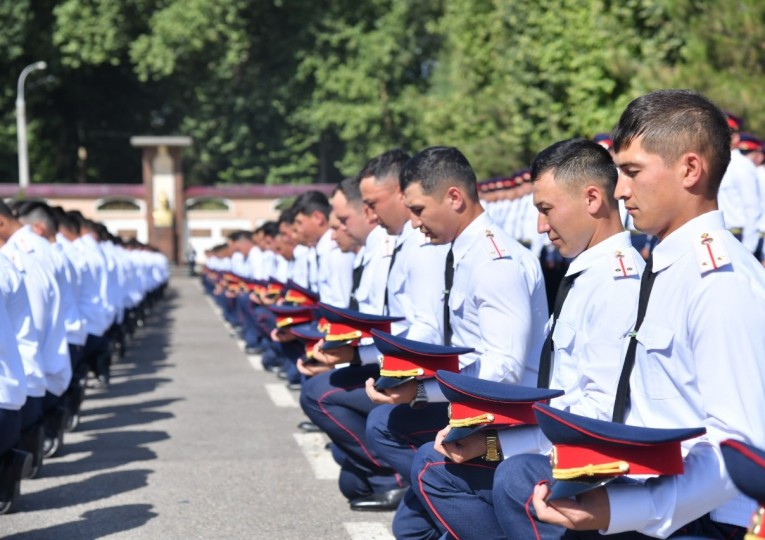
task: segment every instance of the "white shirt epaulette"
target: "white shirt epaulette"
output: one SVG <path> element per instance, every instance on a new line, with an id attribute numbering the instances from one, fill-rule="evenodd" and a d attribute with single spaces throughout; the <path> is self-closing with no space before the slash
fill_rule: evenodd
<path id="1" fill-rule="evenodd" d="M 510 255 L 508 250 L 502 243 L 494 234 L 491 229 L 486 228 L 485 233 L 485 238 L 487 239 L 488 249 L 489 255 L 494 259 L 498 259 L 506 257 Z"/>
<path id="2" fill-rule="evenodd" d="M 711 233 L 703 233 L 694 246 L 694 251 L 699 271 L 703 274 L 731 264 L 730 256 L 721 231 L 714 231 Z"/>
<path id="3" fill-rule="evenodd" d="M 638 269 L 633 254 L 627 251 L 616 250 L 614 253 L 609 263 L 611 267 L 611 276 L 615 279 L 630 277 L 638 275 Z"/>
<path id="4" fill-rule="evenodd" d="M 17 244 L 22 251 L 28 254 L 33 253 L 34 249 L 25 238 L 21 237 L 20 236 L 17 240 Z"/>
<path id="5" fill-rule="evenodd" d="M 18 271 L 23 274 L 25 270 L 22 260 L 18 253 L 12 252 L 9 255 L 9 257 Z"/>

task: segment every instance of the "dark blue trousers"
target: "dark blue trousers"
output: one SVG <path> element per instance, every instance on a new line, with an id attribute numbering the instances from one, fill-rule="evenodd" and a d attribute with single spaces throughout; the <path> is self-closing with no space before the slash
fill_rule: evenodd
<path id="1" fill-rule="evenodd" d="M 257 332 L 255 314 L 254 310 L 255 306 L 247 294 L 240 294 L 236 299 L 236 309 L 238 314 L 238 318 L 242 324 L 242 337 L 247 347 L 253 347 L 257 345 L 259 336 Z"/>
<path id="2" fill-rule="evenodd" d="M 411 480 L 413 491 L 422 508 L 400 506 L 396 513 L 393 526 L 396 537 L 434 539 L 446 534 L 454 538 L 478 538 L 485 540 L 505 537 L 495 516 L 492 498 L 492 489 L 496 464 L 477 459 L 460 464 L 456 464 L 435 450 L 432 443 L 425 443 L 417 452 L 413 463 Z M 425 521 L 419 513 L 425 510 L 431 519 Z"/>
<path id="3" fill-rule="evenodd" d="M 351 366 L 316 375 L 303 383 L 300 401 L 303 409 L 307 416 L 329 436 L 341 457 L 336 459 L 341 466 L 341 490 L 347 498 L 354 499 L 367 495 L 372 492 L 382 492 L 405 485 L 401 477 L 396 477 L 394 469 L 376 457 L 370 449 L 366 437 L 366 426 L 368 414 L 377 406 L 366 396 L 365 381 L 369 378 L 379 378 L 379 365 L 373 365 Z"/>
<path id="4" fill-rule="evenodd" d="M 0 409 L 0 456 L 17 444 L 20 438 L 21 426 L 21 414 L 19 410 Z"/>
<path id="5" fill-rule="evenodd" d="M 415 454 L 418 448 L 427 442 L 434 442 L 436 433 L 448 425 L 447 403 L 431 403 L 421 409 L 414 409 L 407 405 L 378 405 L 369 415 L 366 428 L 366 435 L 373 452 L 387 462 L 399 474 L 405 478 L 409 478 Z"/>
<path id="6" fill-rule="evenodd" d="M 597 531 L 572 531 L 556 526 L 540 522 L 536 517 L 531 498 L 535 486 L 541 482 L 552 483 L 552 470 L 548 456 L 522 454 L 506 459 L 497 469 L 494 480 L 493 498 L 496 516 L 504 533 L 508 538 L 529 539 L 571 539 L 602 540 L 603 536 Z M 669 538 L 676 538 L 688 536 L 698 536 L 709 539 L 742 539 L 746 531 L 742 528 L 712 521 L 708 514 L 680 528 Z M 645 539 L 650 537 L 636 532 L 628 532 L 607 536 L 619 540 Z"/>

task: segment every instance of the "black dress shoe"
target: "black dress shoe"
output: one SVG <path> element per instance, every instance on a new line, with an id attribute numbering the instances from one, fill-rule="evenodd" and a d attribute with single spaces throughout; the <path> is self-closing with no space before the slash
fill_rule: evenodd
<path id="1" fill-rule="evenodd" d="M 257 355 L 262 354 L 263 350 L 261 347 L 246 347 L 244 352 L 248 355 Z"/>
<path id="2" fill-rule="evenodd" d="M 0 515 L 9 513 L 14 510 L 20 495 L 20 482 L 22 478 L 29 476 L 32 465 L 32 455 L 27 452 L 11 449 L 3 455 L 0 461 Z"/>
<path id="3" fill-rule="evenodd" d="M 312 422 L 308 421 L 303 421 L 298 424 L 298 428 L 307 433 L 313 433 L 322 431 L 317 425 Z"/>
<path id="4" fill-rule="evenodd" d="M 351 510 L 360 511 L 395 511 L 408 488 L 398 488 L 387 491 L 378 493 L 374 493 L 368 496 L 353 500 L 350 503 Z"/>
<path id="5" fill-rule="evenodd" d="M 300 391 L 303 385 L 299 382 L 290 382 L 286 385 L 289 390 L 296 391 Z"/>

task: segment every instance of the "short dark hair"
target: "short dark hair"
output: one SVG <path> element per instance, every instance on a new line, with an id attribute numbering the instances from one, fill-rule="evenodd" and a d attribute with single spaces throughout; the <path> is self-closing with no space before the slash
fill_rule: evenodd
<path id="1" fill-rule="evenodd" d="M 360 187 L 360 177 L 358 176 L 343 179 L 337 185 L 336 191 L 342 192 L 349 204 L 357 206 L 362 205 L 363 203 Z"/>
<path id="2" fill-rule="evenodd" d="M 49 233 L 55 234 L 58 229 L 58 222 L 54 213 L 50 207 L 46 203 L 37 201 L 25 201 L 16 205 L 16 215 L 22 223 L 33 223 L 40 222 L 44 224 Z"/>
<path id="3" fill-rule="evenodd" d="M 454 184 L 459 184 L 463 189 L 470 200 L 477 202 L 478 198 L 476 176 L 468 160 L 457 148 L 440 146 L 428 148 L 418 153 L 407 162 L 401 172 L 400 179 L 400 188 L 402 192 L 409 186 L 415 183 L 419 183 L 424 194 L 428 195 L 442 191 Z"/>
<path id="4" fill-rule="evenodd" d="M 281 225 L 283 223 L 289 225 L 293 225 L 296 213 L 293 207 L 291 205 L 290 207 L 282 211 L 277 222 Z"/>
<path id="5" fill-rule="evenodd" d="M 233 242 L 236 242 L 240 240 L 245 239 L 251 242 L 252 240 L 252 232 L 247 230 L 238 230 L 232 232 L 228 235 L 228 239 Z"/>
<path id="6" fill-rule="evenodd" d="M 302 214 L 309 216 L 318 210 L 328 219 L 331 208 L 327 197 L 324 193 L 317 190 L 312 190 L 303 193 L 296 198 L 292 207 L 295 212 L 295 216 Z"/>
<path id="7" fill-rule="evenodd" d="M 56 206 L 51 208 L 59 228 L 59 229 L 63 228 L 79 236 L 80 232 L 79 222 L 68 214 L 61 206 Z"/>
<path id="8" fill-rule="evenodd" d="M 697 152 L 705 157 L 709 163 L 709 187 L 713 195 L 717 193 L 721 181 L 730 161 L 731 132 L 725 113 L 710 100 L 698 93 L 688 90 L 675 90 L 655 91 L 633 100 L 626 108 L 612 134 L 614 149 L 617 153 L 642 137 L 641 144 L 646 151 L 661 156 L 666 165 L 674 164 L 682 154 L 691 151 Z"/>
<path id="9" fill-rule="evenodd" d="M 17 219 L 12 210 L 4 201 L 0 200 L 0 215 L 11 220 L 17 220 Z"/>
<path id="10" fill-rule="evenodd" d="M 596 181 L 604 190 L 609 198 L 615 201 L 614 191 L 618 178 L 618 172 L 610 153 L 598 143 L 584 138 L 574 138 L 557 142 L 538 153 L 531 165 L 531 183 L 535 181 L 546 172 L 552 172 L 554 178 L 557 183 L 568 186 L 577 186 Z"/>
<path id="11" fill-rule="evenodd" d="M 387 178 L 399 179 L 401 171 L 405 163 L 410 159 L 410 155 L 400 148 L 394 148 L 383 153 L 369 160 L 362 169 L 358 176 L 359 180 L 369 177 L 374 177 L 376 181 L 383 180 Z"/>
<path id="12" fill-rule="evenodd" d="M 267 221 L 260 227 L 265 237 L 273 238 L 277 236 L 279 231 L 279 226 L 278 222 L 274 221 Z"/>

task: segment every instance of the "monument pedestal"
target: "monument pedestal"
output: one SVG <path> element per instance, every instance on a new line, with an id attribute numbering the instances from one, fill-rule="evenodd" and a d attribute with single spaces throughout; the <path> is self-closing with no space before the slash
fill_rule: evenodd
<path id="1" fill-rule="evenodd" d="M 191 138 L 179 136 L 137 136 L 130 139 L 131 145 L 143 148 L 142 165 L 144 185 L 149 196 L 147 202 L 147 223 L 149 243 L 159 249 L 173 264 L 180 264 L 184 260 L 186 220 L 183 192 L 183 176 L 181 164 L 181 149 L 191 145 Z"/>

